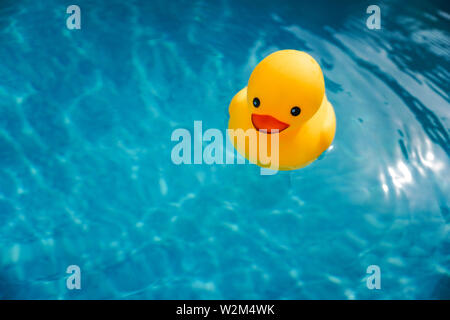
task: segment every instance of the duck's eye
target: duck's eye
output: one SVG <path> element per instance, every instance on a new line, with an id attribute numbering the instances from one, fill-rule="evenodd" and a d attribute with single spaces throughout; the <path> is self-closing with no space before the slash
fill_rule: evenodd
<path id="1" fill-rule="evenodd" d="M 301 109 L 298 107 L 296 106 L 292 108 L 291 111 L 291 115 L 293 116 L 297 116 L 301 113 Z"/>
<path id="2" fill-rule="evenodd" d="M 260 105 L 260 101 L 256 96 L 253 100 L 253 104 L 255 108 L 258 108 Z"/>

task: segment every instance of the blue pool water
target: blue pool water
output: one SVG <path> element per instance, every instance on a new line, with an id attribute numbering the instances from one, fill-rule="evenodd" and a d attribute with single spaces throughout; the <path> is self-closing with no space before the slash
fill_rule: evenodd
<path id="1" fill-rule="evenodd" d="M 0 299 L 435 299 L 450 298 L 450 177 L 449 39 L 450 13 L 443 1 L 377 1 L 381 9 L 381 30 L 369 30 L 366 25 L 368 1 L 313 1 L 101 1 L 75 0 L 81 9 L 81 30 L 66 29 L 66 1 L 1 0 L 0 6 Z M 174 165 L 171 160 L 171 133 L 177 128 L 193 129 L 194 119 L 203 121 L 203 129 L 227 127 L 229 101 L 245 85 L 254 66 L 269 53 L 288 48 L 306 51 L 316 58 L 324 70 L 327 94 L 337 113 L 337 134 L 332 148 L 319 160 L 304 169 L 263 177 L 255 165 Z M 77 264 L 81 269 L 81 290 L 66 289 L 66 267 Z M 369 290 L 366 286 L 367 266 L 378 265 L 381 270 L 381 290 Z"/>

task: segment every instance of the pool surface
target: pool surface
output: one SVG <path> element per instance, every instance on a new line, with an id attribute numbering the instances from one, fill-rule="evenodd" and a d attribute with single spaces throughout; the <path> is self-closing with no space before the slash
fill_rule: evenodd
<path id="1" fill-rule="evenodd" d="M 127 1 L 73 0 L 81 9 L 81 30 L 66 29 L 68 1 L 5 0 L 0 2 L 0 299 L 450 299 L 450 166 L 449 42 L 450 12 L 444 1 L 378 1 L 381 11 L 381 30 L 371 30 L 366 27 L 368 1 L 227 1 Z M 264 177 L 256 165 L 175 165 L 171 160 L 171 133 L 178 128 L 193 130 L 194 121 L 201 120 L 204 128 L 227 129 L 229 101 L 246 83 L 253 68 L 264 57 L 277 50 L 290 48 L 308 52 L 321 64 L 325 77 L 327 97 L 336 110 L 337 130 L 332 147 L 315 163 L 303 169 Z M 366 285 L 367 267 L 375 264 L 381 269 L 381 290 L 369 290 Z M 81 269 L 81 290 L 67 290 L 67 266 L 78 265 Z"/>

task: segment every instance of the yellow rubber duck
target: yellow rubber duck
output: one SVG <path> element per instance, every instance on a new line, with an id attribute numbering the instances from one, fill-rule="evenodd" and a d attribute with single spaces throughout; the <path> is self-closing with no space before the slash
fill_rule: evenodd
<path id="1" fill-rule="evenodd" d="M 307 53 L 295 50 L 282 50 L 271 54 L 265 58 L 256 66 L 251 75 L 247 86 L 236 94 L 232 100 L 229 107 L 230 118 L 228 128 L 234 131 L 238 129 L 259 131 L 265 134 L 257 134 L 257 145 L 259 150 L 261 137 L 267 137 L 272 134 L 277 134 L 279 143 L 279 170 L 293 170 L 306 166 L 318 158 L 331 144 L 334 138 L 336 126 L 336 121 L 333 107 L 327 99 L 325 92 L 324 78 L 319 64 Z M 237 146 L 237 139 L 230 137 L 235 148 L 244 156 L 252 162 L 263 167 L 267 166 L 259 159 L 250 159 L 248 145 L 244 148 Z M 267 139 L 269 148 L 271 139 Z"/>

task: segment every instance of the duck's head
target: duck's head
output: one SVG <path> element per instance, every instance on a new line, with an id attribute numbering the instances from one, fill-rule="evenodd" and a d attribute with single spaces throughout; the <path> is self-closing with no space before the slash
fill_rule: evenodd
<path id="1" fill-rule="evenodd" d="M 299 128 L 315 114 L 320 107 L 325 93 L 324 79 L 320 66 L 309 54 L 294 50 L 282 50 L 271 54 L 260 62 L 253 71 L 248 82 L 247 95 L 247 102 L 255 129 L 264 130 L 268 133 L 281 132 L 291 132 Z"/>

